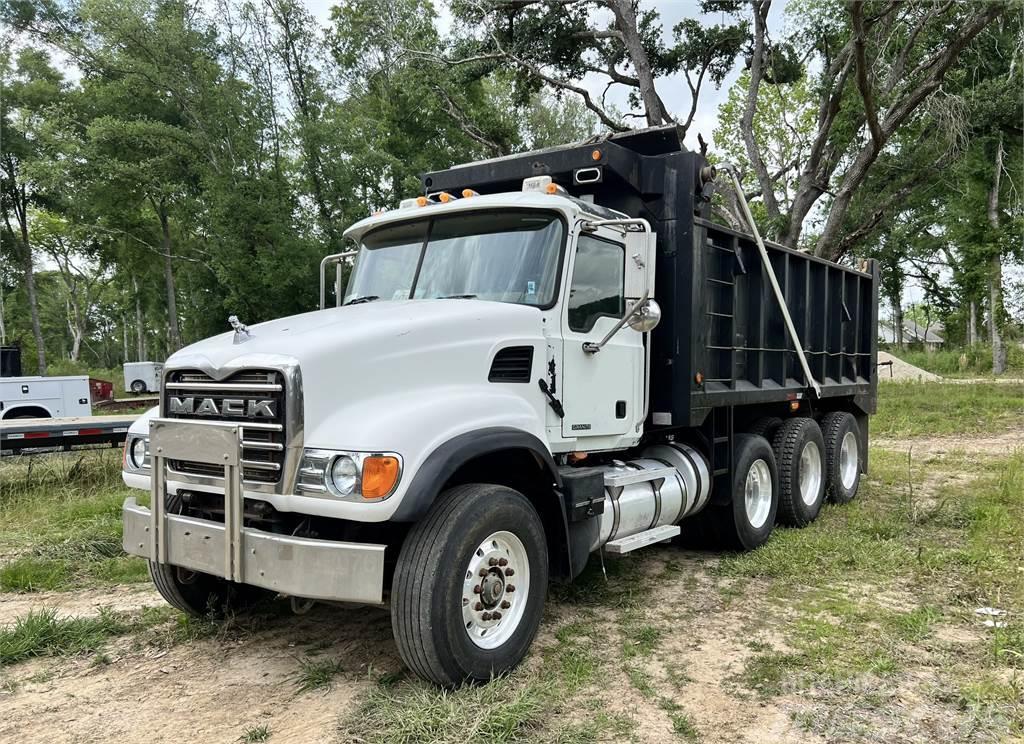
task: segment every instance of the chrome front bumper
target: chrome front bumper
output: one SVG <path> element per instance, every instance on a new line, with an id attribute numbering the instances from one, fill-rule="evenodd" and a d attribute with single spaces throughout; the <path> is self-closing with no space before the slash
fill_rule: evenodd
<path id="1" fill-rule="evenodd" d="M 152 462 L 151 499 L 154 510 L 139 506 L 134 498 L 127 498 L 123 507 L 123 544 L 125 551 L 148 559 L 222 577 L 295 597 L 382 604 L 385 545 L 329 541 L 271 533 L 242 526 L 242 490 L 240 466 L 241 436 L 238 425 L 154 418 L 150 423 L 150 450 Z M 187 459 L 225 466 L 225 519 L 224 524 L 165 512 L 165 459 Z"/>

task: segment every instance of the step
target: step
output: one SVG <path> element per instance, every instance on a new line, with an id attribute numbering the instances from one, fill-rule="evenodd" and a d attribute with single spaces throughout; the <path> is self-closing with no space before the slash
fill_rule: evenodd
<path id="1" fill-rule="evenodd" d="M 665 525 L 605 543 L 603 550 L 610 554 L 624 554 L 649 545 L 667 540 L 680 534 L 681 530 L 678 525 Z"/>
<path id="2" fill-rule="evenodd" d="M 673 466 L 664 468 L 633 470 L 624 470 L 612 472 L 606 472 L 604 479 L 605 486 L 616 487 L 669 478 L 679 473 Z"/>

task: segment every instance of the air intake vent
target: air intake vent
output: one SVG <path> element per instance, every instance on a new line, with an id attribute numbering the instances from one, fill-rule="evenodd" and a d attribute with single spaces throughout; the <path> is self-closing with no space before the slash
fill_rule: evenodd
<path id="1" fill-rule="evenodd" d="M 502 349 L 497 353 L 492 364 L 488 378 L 489 382 L 506 383 L 530 383 L 533 353 L 534 349 L 530 346 L 517 346 Z"/>

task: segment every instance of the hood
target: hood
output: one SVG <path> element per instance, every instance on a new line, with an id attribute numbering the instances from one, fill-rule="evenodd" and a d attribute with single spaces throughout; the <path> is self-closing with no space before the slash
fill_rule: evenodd
<path id="1" fill-rule="evenodd" d="M 277 367 L 282 363 L 300 366 L 305 427 L 308 434 L 342 408 L 367 410 L 367 406 L 391 407 L 398 398 L 431 396 L 441 387 L 486 384 L 491 362 L 498 348 L 518 344 L 535 346 L 535 365 L 542 367 L 544 337 L 541 311 L 534 307 L 469 299 L 428 300 L 380 301 L 323 310 L 252 325 L 249 338 L 235 345 L 233 331 L 212 337 L 184 348 L 167 359 L 166 368 L 198 368 L 220 379 L 241 368 Z"/>
<path id="2" fill-rule="evenodd" d="M 362 353 L 370 351 L 384 357 L 394 352 L 396 346 L 404 346 L 413 337 L 420 341 L 455 341 L 460 337 L 475 336 L 492 328 L 489 335 L 517 328 L 532 335 L 540 330 L 541 316 L 536 308 L 521 305 L 465 299 L 380 301 L 317 311 L 260 323 L 249 327 L 249 337 L 240 343 L 234 344 L 235 333 L 231 331 L 191 344 L 172 355 L 165 364 L 168 368 L 194 365 L 196 355 L 203 356 L 214 370 L 228 366 L 235 368 L 245 363 L 245 359 L 267 354 L 292 356 L 301 364 L 346 349 L 359 348 Z"/>

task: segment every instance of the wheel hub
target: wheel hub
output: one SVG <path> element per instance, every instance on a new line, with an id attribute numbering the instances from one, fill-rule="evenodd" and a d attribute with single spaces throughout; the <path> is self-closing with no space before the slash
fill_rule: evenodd
<path id="1" fill-rule="evenodd" d="M 508 640 L 515 631 L 523 616 L 528 596 L 530 573 L 526 548 L 516 535 L 505 530 L 489 535 L 473 552 L 464 574 L 462 600 L 463 621 L 468 635 L 474 644 L 482 648 L 496 648 Z"/>
<path id="2" fill-rule="evenodd" d="M 771 474 L 767 463 L 761 458 L 752 463 L 746 477 L 744 485 L 744 500 L 748 520 L 753 528 L 759 529 L 766 523 L 771 510 L 772 492 Z"/>

